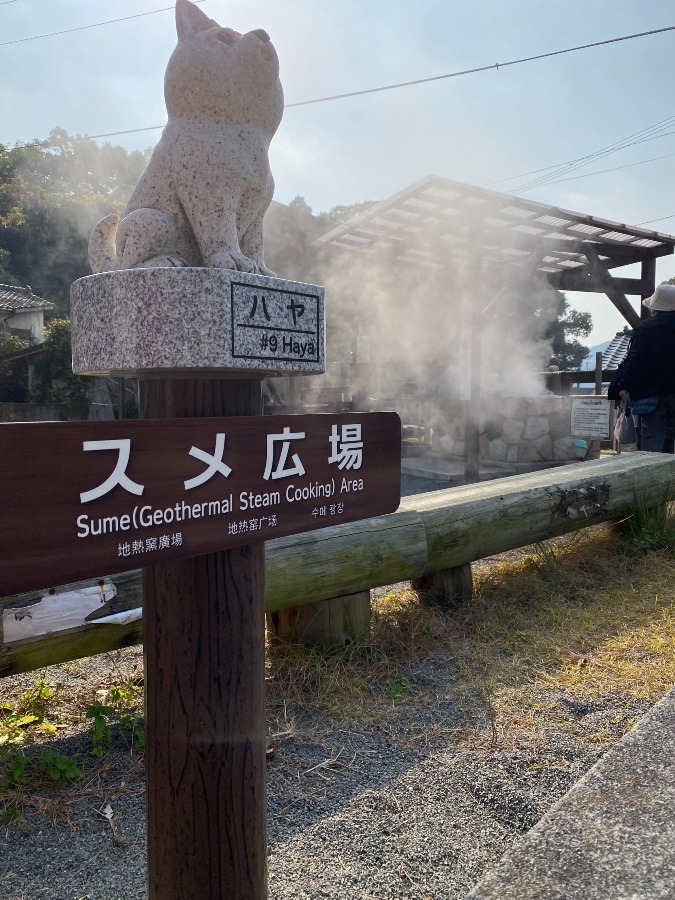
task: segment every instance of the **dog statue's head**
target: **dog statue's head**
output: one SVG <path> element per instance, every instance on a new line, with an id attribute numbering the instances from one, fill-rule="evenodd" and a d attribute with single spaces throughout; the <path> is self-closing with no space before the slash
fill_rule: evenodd
<path id="1" fill-rule="evenodd" d="M 176 19 L 178 43 L 168 63 L 165 79 L 165 98 L 170 117 L 209 118 L 236 124 L 253 124 L 261 127 L 271 136 L 276 130 L 283 114 L 283 94 L 279 76 L 279 63 L 276 51 L 266 32 L 260 29 L 243 34 L 221 26 L 209 18 L 189 0 L 176 0 Z"/>

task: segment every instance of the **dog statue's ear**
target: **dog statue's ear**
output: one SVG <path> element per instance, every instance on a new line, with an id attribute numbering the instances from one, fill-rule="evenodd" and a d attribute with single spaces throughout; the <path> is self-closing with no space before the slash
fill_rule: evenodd
<path id="1" fill-rule="evenodd" d="M 177 0 L 176 5 L 176 25 L 179 42 L 188 37 L 195 32 L 202 31 L 217 25 L 214 21 L 210 19 L 196 6 L 189 0 Z"/>

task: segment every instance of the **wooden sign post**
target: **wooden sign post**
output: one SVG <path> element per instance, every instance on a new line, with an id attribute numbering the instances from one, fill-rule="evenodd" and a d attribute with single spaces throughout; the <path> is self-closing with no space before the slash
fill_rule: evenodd
<path id="1" fill-rule="evenodd" d="M 141 566 L 144 570 L 144 636 L 146 676 L 148 891 L 150 900 L 263 900 L 267 896 L 264 686 L 264 543 L 265 539 L 395 511 L 400 499 L 400 421 L 394 413 L 262 417 L 261 375 L 324 370 L 323 289 L 216 270 L 158 269 L 106 273 L 77 282 L 72 291 L 74 370 L 84 374 L 135 374 L 142 385 L 140 421 L 0 425 L 0 500 L 14 522 L 0 538 L 0 594 Z M 183 323 L 186 289 L 197 278 L 204 292 L 198 309 L 223 321 L 224 333 L 169 332 L 158 323 Z M 121 326 L 123 317 L 146 321 L 152 311 L 154 343 Z M 22 486 L 31 477 L 32 501 L 26 505 Z"/>
<path id="2" fill-rule="evenodd" d="M 187 559 L 158 564 L 144 570 L 147 813 L 149 897 L 158 900 L 174 898 L 238 898 L 256 900 L 267 896 L 266 853 L 266 787 L 264 675 L 264 543 L 254 543 Z M 147 382 L 142 385 L 141 408 L 143 417 L 162 419 L 199 416 L 259 415 L 261 411 L 261 381 L 188 380 Z"/>

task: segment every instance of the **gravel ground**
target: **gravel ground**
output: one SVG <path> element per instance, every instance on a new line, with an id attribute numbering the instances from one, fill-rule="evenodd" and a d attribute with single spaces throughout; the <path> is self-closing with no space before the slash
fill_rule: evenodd
<path id="1" fill-rule="evenodd" d="M 463 899 L 477 881 L 608 749 L 583 738 L 603 731 L 620 739 L 626 719 L 642 716 L 650 705 L 616 696 L 594 701 L 547 692 L 540 707 L 550 708 L 534 742 L 529 738 L 508 747 L 491 742 L 492 726 L 480 691 L 459 690 L 452 655 L 442 652 L 410 665 L 405 672 L 413 689 L 411 698 L 394 702 L 383 697 L 376 723 L 339 724 L 318 714 L 290 716 L 288 732 L 273 739 L 274 757 L 268 762 L 269 878 L 271 900 L 410 898 L 414 900 Z M 103 762 L 93 760 L 83 721 L 46 742 L 49 749 L 69 755 L 80 754 L 85 780 L 65 790 L 47 789 L 29 791 L 24 823 L 0 824 L 0 881 L 4 900 L 133 900 L 146 897 L 145 801 L 142 754 L 131 753 L 120 732 Z M 141 648 L 130 649 L 43 670 L 45 677 L 91 699 L 92 685 L 108 685 L 142 666 Z M 34 682 L 36 672 L 0 681 L 0 692 L 6 696 Z M 426 486 L 415 478 L 403 484 L 409 494 Z"/>
<path id="2" fill-rule="evenodd" d="M 417 900 L 464 897 L 476 882 L 607 749 L 582 738 L 647 711 L 648 704 L 615 697 L 592 701 L 548 693 L 542 700 L 556 702 L 555 715 L 549 713 L 536 744 L 488 749 L 490 729 L 481 695 L 457 691 L 452 657 L 441 652 L 407 668 L 414 696 L 406 701 L 384 701 L 385 711 L 374 726 L 337 724 L 316 714 L 295 722 L 292 732 L 274 740 L 275 757 L 268 764 L 270 899 L 277 900 L 328 898 L 413 898 Z M 145 814 L 142 756 L 131 754 L 120 734 L 102 765 L 90 758 L 90 742 L 82 727 L 48 743 L 53 751 L 79 755 L 86 770 L 84 781 L 64 791 L 32 791 L 23 828 L 8 822 L 0 832 L 0 874 L 5 900 L 123 900 L 146 897 Z M 44 671 L 53 681 L 112 683 L 140 661 L 139 647 Z M 469 728 L 478 736 L 473 747 L 457 739 Z M 5 681 L 27 684 L 28 675 Z M 112 822 L 103 813 L 108 805 L 112 810 Z"/>

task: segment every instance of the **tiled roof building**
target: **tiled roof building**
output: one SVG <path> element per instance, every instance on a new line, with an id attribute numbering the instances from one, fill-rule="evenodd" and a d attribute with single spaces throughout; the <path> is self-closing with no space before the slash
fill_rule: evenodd
<path id="1" fill-rule="evenodd" d="M 30 287 L 19 287 L 0 284 L 0 330 L 5 330 L 27 341 L 31 344 L 38 344 L 43 342 L 43 333 L 44 313 L 54 309 L 54 304 L 34 295 Z"/>

